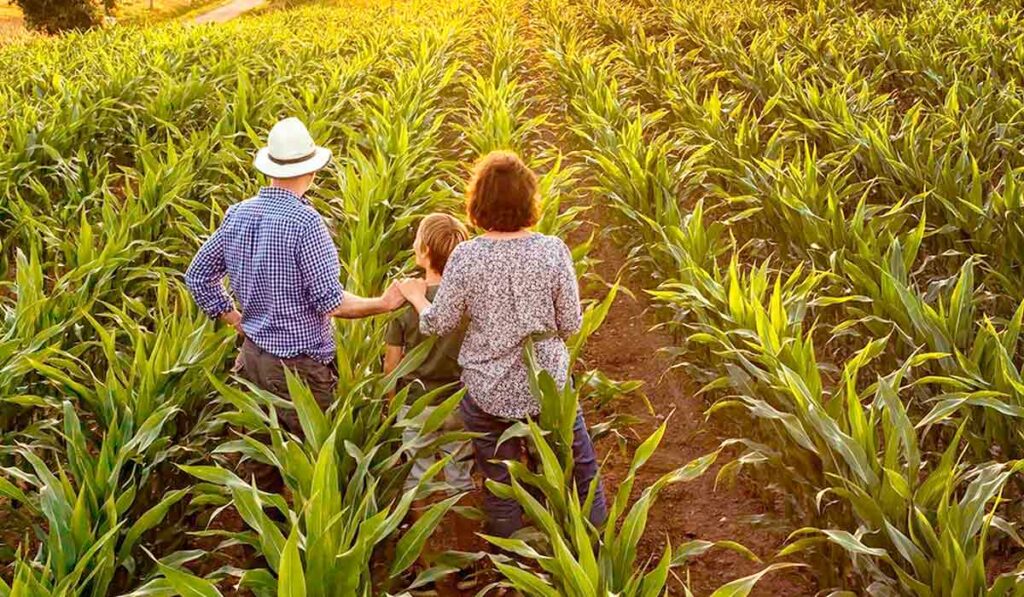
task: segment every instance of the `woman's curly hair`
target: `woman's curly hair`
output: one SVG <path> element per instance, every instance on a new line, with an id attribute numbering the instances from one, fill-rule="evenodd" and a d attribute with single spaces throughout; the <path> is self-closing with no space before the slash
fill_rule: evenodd
<path id="1" fill-rule="evenodd" d="M 538 191 L 538 177 L 515 153 L 507 151 L 493 151 L 482 158 L 475 164 L 466 194 L 468 217 L 473 224 L 487 231 L 512 232 L 535 225 L 539 218 Z"/>

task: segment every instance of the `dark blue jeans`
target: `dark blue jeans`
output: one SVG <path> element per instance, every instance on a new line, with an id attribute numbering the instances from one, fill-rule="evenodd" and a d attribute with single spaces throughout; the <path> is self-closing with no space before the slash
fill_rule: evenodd
<path id="1" fill-rule="evenodd" d="M 510 438 L 497 447 L 498 441 L 504 431 L 515 422 L 488 414 L 467 396 L 460 405 L 465 426 L 468 431 L 484 435 L 473 440 L 474 453 L 476 464 L 485 477 L 499 483 L 511 484 L 511 477 L 503 461 L 517 461 L 525 454 L 529 457 L 525 438 Z M 578 414 L 575 424 L 572 449 L 574 458 L 573 473 L 582 504 L 599 470 L 595 449 L 582 415 Z M 516 500 L 502 499 L 487 491 L 484 500 L 484 508 L 488 517 L 487 534 L 500 537 L 508 537 L 523 527 L 522 509 Z M 599 481 L 589 519 L 595 526 L 603 523 L 607 517 L 607 507 L 603 488 Z M 536 464 L 531 459 L 530 464 L 532 469 Z"/>

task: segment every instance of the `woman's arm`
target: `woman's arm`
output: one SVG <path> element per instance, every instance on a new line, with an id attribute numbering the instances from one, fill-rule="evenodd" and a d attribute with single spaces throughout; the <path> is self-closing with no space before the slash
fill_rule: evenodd
<path id="1" fill-rule="evenodd" d="M 559 241 L 559 253 L 555 284 L 555 315 L 557 330 L 560 336 L 567 339 L 581 328 L 582 322 L 582 309 L 580 299 L 579 288 L 571 253 L 568 248 L 563 242 Z"/>
<path id="2" fill-rule="evenodd" d="M 452 254 L 445 268 L 445 272 L 438 290 L 432 302 L 426 299 L 426 282 L 422 280 L 407 280 L 401 284 L 401 290 L 406 299 L 420 314 L 420 329 L 422 333 L 430 335 L 444 335 L 455 331 L 463 321 L 467 307 L 467 300 L 469 289 L 465 281 L 464 266 L 459 246 Z"/>

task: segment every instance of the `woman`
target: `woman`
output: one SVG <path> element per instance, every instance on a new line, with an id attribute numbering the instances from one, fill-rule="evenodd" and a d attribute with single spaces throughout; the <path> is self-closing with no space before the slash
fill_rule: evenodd
<path id="1" fill-rule="evenodd" d="M 473 441 L 476 464 L 488 479 L 509 485 L 510 475 L 503 461 L 519 460 L 525 448 L 522 438 L 512 438 L 497 446 L 501 434 L 515 422 L 539 415 L 540 405 L 531 392 L 523 352 L 527 339 L 534 338 L 537 363 L 562 386 L 569 380 L 569 354 L 564 340 L 579 329 L 582 318 L 578 287 L 571 253 L 562 240 L 530 231 L 538 218 L 538 177 L 512 152 L 492 152 L 477 163 L 467 189 L 467 212 L 472 223 L 486 231 L 483 235 L 460 244 L 450 256 L 439 288 L 432 303 L 425 297 L 426 287 L 424 280 L 407 280 L 399 288 L 419 313 L 421 333 L 436 335 L 450 333 L 466 318 L 470 322 L 459 357 L 467 397 L 460 406 L 467 430 L 483 435 Z M 580 495 L 585 496 L 598 473 L 597 457 L 582 415 L 577 415 L 573 445 L 575 478 Z M 506 538 L 522 527 L 522 511 L 516 500 L 502 499 L 488 492 L 484 505 L 489 519 L 488 534 Z M 608 517 L 603 489 L 598 485 L 589 519 L 598 525 Z"/>

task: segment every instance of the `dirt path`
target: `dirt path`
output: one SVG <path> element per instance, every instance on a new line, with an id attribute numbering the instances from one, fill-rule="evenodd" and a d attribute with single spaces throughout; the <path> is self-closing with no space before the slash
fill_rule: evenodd
<path id="1" fill-rule="evenodd" d="M 212 9 L 197 16 L 193 20 L 193 24 L 220 23 L 228 21 L 265 4 L 265 0 L 232 0 L 232 1 Z"/>
<path id="2" fill-rule="evenodd" d="M 592 233 L 597 235 L 591 256 L 599 261 L 592 270 L 608 283 L 620 279 L 629 292 L 620 292 L 601 329 L 588 341 L 583 358 L 587 369 L 599 369 L 614 380 L 642 380 L 644 397 L 631 395 L 611 404 L 609 413 L 586 412 L 590 427 L 614 414 L 631 416 L 644 421 L 630 430 L 639 441 L 649 436 L 666 418 L 672 417 L 659 448 L 637 476 L 633 498 L 663 475 L 717 449 L 724 436 L 704 419 L 705 399 L 695 395 L 699 385 L 688 378 L 662 349 L 678 346 L 669 334 L 659 330 L 645 291 L 655 283 L 640 276 L 623 276 L 628 254 L 612 233 L 621 222 L 614 210 L 606 206 L 602 196 L 586 192 L 579 202 L 592 208 L 584 214 L 588 222 L 566 239 L 572 247 L 587 240 Z M 667 539 L 674 548 L 690 540 L 734 540 L 755 552 L 764 561 L 755 563 L 729 550 L 714 549 L 682 569 L 673 570 L 677 577 L 689 575 L 689 587 L 698 597 L 709 595 L 721 585 L 763 569 L 781 548 L 790 529 L 781 528 L 783 516 L 761 498 L 752 483 L 741 476 L 735 484 L 715 485 L 716 473 L 730 457 L 722 455 L 716 467 L 694 482 L 673 484 L 661 492 L 649 516 L 648 525 L 639 549 L 641 557 L 661 558 Z M 588 187 L 587 174 L 591 167 L 576 153 L 564 98 L 558 92 L 535 39 L 530 42 L 528 82 L 544 100 L 544 109 L 550 117 L 543 131 L 546 143 L 557 147 L 570 164 L 581 168 L 580 188 Z M 793 597 L 814 595 L 818 588 L 808 572 L 781 571 L 764 577 L 753 590 L 752 595 Z M 628 471 L 633 452 L 622 454 L 613 438 L 598 443 L 606 488 L 615 488 Z M 601 299 L 607 289 L 584 284 L 585 298 Z M 670 580 L 669 595 L 684 595 L 681 583 Z M 523 30 L 534 33 L 527 20 Z"/>
<path id="3" fill-rule="evenodd" d="M 653 285 L 648 279 L 624 278 L 623 282 L 636 298 L 621 291 L 603 326 L 589 341 L 583 358 L 587 369 L 597 368 L 615 380 L 639 380 L 654 412 L 653 416 L 641 396 L 632 396 L 613 403 L 606 412 L 596 412 L 584 405 L 590 427 L 616 414 L 633 416 L 642 422 L 623 432 L 638 439 L 646 438 L 670 415 L 671 421 L 659 449 L 637 476 L 634 498 L 661 476 L 717 449 L 723 437 L 704 420 L 704 399 L 695 395 L 697 386 L 678 370 L 670 370 L 674 362 L 661 350 L 675 345 L 671 336 L 654 328 L 657 324 L 643 290 Z M 677 484 L 664 489 L 650 514 L 647 529 L 639 547 L 641 562 L 648 557 L 660 557 L 668 539 L 674 548 L 693 539 L 738 541 L 765 560 L 755 563 L 731 551 L 712 550 L 686 567 L 674 570 L 677 578 L 689 576 L 689 586 L 696 596 L 706 596 L 725 583 L 761 570 L 782 547 L 788 530 L 754 525 L 754 519 L 777 523 L 782 517 L 765 504 L 742 478 L 734 485 L 714 486 L 717 467 L 695 482 Z M 526 71 L 520 79 L 538 99 L 527 116 L 548 115 L 533 150 L 556 147 L 572 166 L 581 167 L 577 188 L 586 188 L 588 166 L 574 150 L 574 137 L 564 109 L 565 98 L 560 96 L 530 19 L 538 17 L 527 9 L 521 13 L 521 40 L 527 47 Z M 599 261 L 592 271 L 608 282 L 619 279 L 626 260 L 626 250 L 608 233 L 619 223 L 614 211 L 602 206 L 602 197 L 585 193 L 576 203 L 593 207 L 583 215 L 589 221 L 566 239 L 571 246 L 584 242 L 593 233 L 597 234 L 592 256 Z M 815 595 L 817 586 L 807 575 L 786 571 L 767 575 L 753 591 L 753 595 L 794 597 Z M 598 443 L 605 487 L 612 492 L 628 471 L 635 441 L 625 455 L 610 437 Z M 472 535 L 477 523 L 459 531 L 449 524 L 432 539 L 434 549 L 480 550 L 487 546 Z M 584 284 L 586 298 L 602 299 L 607 289 L 598 284 Z M 684 595 L 682 584 L 671 579 L 669 595 Z M 440 595 L 473 595 L 475 591 L 439 590 Z M 478 502 L 483 494 L 479 490 L 472 498 Z"/>
<path id="4" fill-rule="evenodd" d="M 653 418 L 639 395 L 614 404 L 615 413 L 633 415 L 646 421 L 633 429 L 641 438 L 648 436 L 666 417 L 672 417 L 659 450 L 638 475 L 636 490 L 653 484 L 660 476 L 718 448 L 721 439 L 713 426 L 705 423 L 703 398 L 694 396 L 697 386 L 677 370 L 669 370 L 674 362 L 660 350 L 675 345 L 670 335 L 653 328 L 657 324 L 643 292 L 644 282 L 627 278 L 623 282 L 637 298 L 620 293 L 603 326 L 589 341 L 584 355 L 588 366 L 600 369 L 615 380 L 636 379 L 644 382 L 644 392 L 655 412 Z M 758 518 L 775 523 L 782 518 L 757 497 L 742 477 L 733 485 L 714 486 L 718 466 L 698 480 L 667 487 L 659 496 L 640 546 L 641 554 L 658 557 L 669 539 L 674 547 L 691 540 L 733 540 L 745 545 L 767 562 L 782 547 L 786 532 L 754 525 Z M 689 565 L 691 588 L 696 595 L 707 595 L 726 582 L 756 572 L 767 564 L 750 561 L 730 551 L 713 550 Z M 815 595 L 816 587 L 810 579 L 798 574 L 776 573 L 765 577 L 754 590 L 753 595 Z M 595 269 L 605 280 L 616 280 L 625 261 L 624 250 L 604 233 L 598 239 L 595 256 L 602 262 Z M 598 445 L 601 453 L 609 458 L 604 467 L 606 486 L 615 487 L 628 470 L 629 458 L 621 455 L 611 439 Z M 609 230 L 617 223 L 611 211 L 598 207 L 590 211 L 591 228 Z M 674 595 L 684 594 L 677 582 L 670 592 Z"/>

